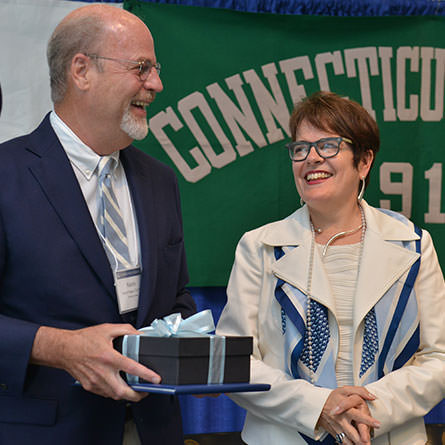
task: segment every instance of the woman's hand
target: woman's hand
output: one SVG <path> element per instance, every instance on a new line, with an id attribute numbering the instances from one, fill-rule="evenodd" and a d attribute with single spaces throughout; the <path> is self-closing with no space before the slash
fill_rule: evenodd
<path id="1" fill-rule="evenodd" d="M 377 428 L 381 425 L 377 420 L 372 417 L 366 402 L 375 400 L 375 396 L 368 392 L 365 388 L 356 386 L 344 386 L 333 390 L 326 401 L 316 427 L 322 427 L 334 437 L 338 434 L 343 432 L 346 436 L 343 440 L 343 444 L 350 445 L 370 445 L 371 435 L 372 428 Z"/>

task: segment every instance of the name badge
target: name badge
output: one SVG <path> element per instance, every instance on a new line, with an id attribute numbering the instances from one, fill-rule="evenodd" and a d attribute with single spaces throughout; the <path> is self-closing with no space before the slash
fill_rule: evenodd
<path id="1" fill-rule="evenodd" d="M 138 303 L 140 290 L 141 268 L 137 268 L 124 270 L 115 272 L 115 286 L 117 295 L 119 311 L 122 314 L 136 310 L 138 307 Z"/>

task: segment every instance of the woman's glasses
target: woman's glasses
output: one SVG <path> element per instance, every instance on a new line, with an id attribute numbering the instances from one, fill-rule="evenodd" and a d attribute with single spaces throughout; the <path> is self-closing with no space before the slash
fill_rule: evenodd
<path id="1" fill-rule="evenodd" d="M 314 142 L 300 141 L 295 141 L 285 144 L 289 151 L 289 155 L 292 161 L 299 162 L 306 160 L 312 147 L 314 147 L 318 155 L 324 159 L 333 157 L 337 155 L 340 149 L 341 142 L 353 143 L 350 139 L 343 137 L 327 137 Z"/>

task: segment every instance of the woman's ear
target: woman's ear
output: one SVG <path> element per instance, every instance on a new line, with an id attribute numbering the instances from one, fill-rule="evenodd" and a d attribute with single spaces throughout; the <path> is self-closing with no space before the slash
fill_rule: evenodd
<path id="1" fill-rule="evenodd" d="M 374 154 L 372 150 L 368 149 L 363 154 L 358 166 L 360 177 L 366 177 L 368 174 L 374 159 Z"/>

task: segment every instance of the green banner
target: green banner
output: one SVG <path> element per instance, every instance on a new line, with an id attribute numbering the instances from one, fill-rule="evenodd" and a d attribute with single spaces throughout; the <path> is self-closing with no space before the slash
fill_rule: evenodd
<path id="1" fill-rule="evenodd" d="M 288 215 L 300 205 L 285 144 L 289 140 L 288 119 L 294 103 L 317 90 L 329 90 L 358 101 L 375 117 L 380 127 L 382 143 L 365 197 L 371 205 L 400 211 L 431 233 L 443 267 L 445 263 L 445 214 L 443 168 L 445 158 L 444 103 L 445 55 L 445 20 L 439 17 L 320 17 L 243 13 L 226 10 L 151 3 L 128 0 L 123 5 L 144 20 L 154 35 L 157 58 L 161 62 L 164 90 L 149 109 L 151 134 L 137 146 L 173 167 L 177 173 L 181 190 L 188 261 L 192 286 L 218 286 L 227 284 L 237 242 L 244 232 Z"/>

